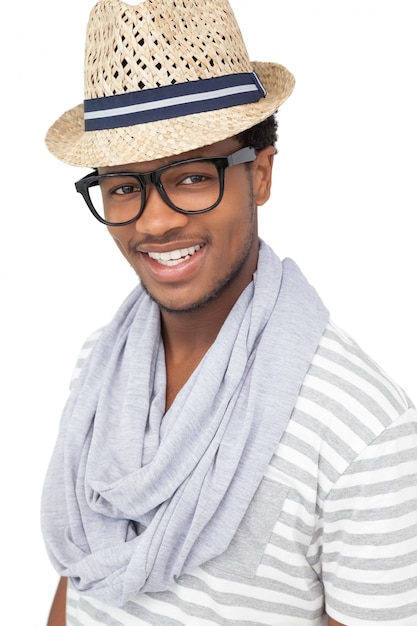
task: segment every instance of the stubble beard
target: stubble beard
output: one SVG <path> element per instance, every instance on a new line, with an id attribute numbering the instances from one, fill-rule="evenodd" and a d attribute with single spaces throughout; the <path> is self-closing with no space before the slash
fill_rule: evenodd
<path id="1" fill-rule="evenodd" d="M 256 206 L 254 200 L 253 190 L 251 185 L 249 200 L 250 207 L 249 212 L 249 222 L 245 240 L 242 245 L 240 256 L 235 261 L 227 275 L 220 278 L 210 291 L 197 301 L 187 306 L 172 308 L 157 299 L 148 289 L 146 285 L 142 282 L 142 286 L 149 297 L 158 305 L 161 310 L 170 314 L 176 314 L 178 315 L 191 313 L 200 310 L 216 299 L 233 284 L 239 275 L 247 261 L 251 251 L 254 240 L 258 238 L 256 223 Z"/>

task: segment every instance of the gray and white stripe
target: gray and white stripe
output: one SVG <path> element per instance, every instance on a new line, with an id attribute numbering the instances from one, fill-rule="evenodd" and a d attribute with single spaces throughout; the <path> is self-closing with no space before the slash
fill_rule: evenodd
<path id="1" fill-rule="evenodd" d="M 417 412 L 401 389 L 347 336 L 334 325 L 329 324 L 307 375 L 291 419 L 267 471 L 260 489 L 228 551 L 224 555 L 181 577 L 169 592 L 139 595 L 120 610 L 69 590 L 67 605 L 67 626 L 94 626 L 101 624 L 116 626 L 168 625 L 207 626 L 236 624 L 243 625 L 325 626 L 325 608 L 338 621 L 354 626 L 416 626 L 417 615 Z M 87 357 L 91 340 L 81 356 Z"/>

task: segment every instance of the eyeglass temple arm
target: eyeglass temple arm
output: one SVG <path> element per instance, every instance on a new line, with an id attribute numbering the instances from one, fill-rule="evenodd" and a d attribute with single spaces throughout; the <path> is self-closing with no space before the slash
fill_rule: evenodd
<path id="1" fill-rule="evenodd" d="M 257 157 L 255 148 L 249 147 L 245 147 L 228 157 L 228 162 L 229 166 L 232 166 L 240 164 L 254 161 Z"/>

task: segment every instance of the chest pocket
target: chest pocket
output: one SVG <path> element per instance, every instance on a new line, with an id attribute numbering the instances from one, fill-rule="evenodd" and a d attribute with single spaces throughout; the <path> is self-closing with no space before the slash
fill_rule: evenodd
<path id="1" fill-rule="evenodd" d="M 288 491 L 288 487 L 264 477 L 239 527 L 228 548 L 224 553 L 202 565 L 201 569 L 213 575 L 227 574 L 228 578 L 238 581 L 242 581 L 254 578 L 258 567 L 275 525 L 279 517 Z"/>

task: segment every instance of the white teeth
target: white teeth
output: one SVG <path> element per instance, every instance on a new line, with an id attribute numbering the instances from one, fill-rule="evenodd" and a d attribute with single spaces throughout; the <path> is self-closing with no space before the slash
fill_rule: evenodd
<path id="1" fill-rule="evenodd" d="M 203 246 L 200 245 L 190 247 L 161 253 L 157 252 L 149 252 L 148 255 L 157 262 L 167 266 L 174 266 L 179 264 L 188 259 Z"/>

